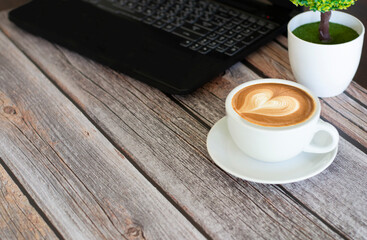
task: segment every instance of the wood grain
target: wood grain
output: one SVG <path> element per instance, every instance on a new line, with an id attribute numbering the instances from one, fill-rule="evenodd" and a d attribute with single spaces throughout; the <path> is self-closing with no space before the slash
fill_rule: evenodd
<path id="1" fill-rule="evenodd" d="M 359 145 L 355 146 L 348 142 L 342 138 L 339 145 L 339 151 L 337 157 L 332 165 L 325 171 L 317 176 L 305 181 L 299 183 L 289 184 L 281 187 L 285 194 L 289 196 L 296 203 L 307 208 L 317 216 L 323 219 L 326 224 L 341 236 L 348 238 L 363 238 L 367 233 L 366 217 L 367 209 L 367 197 L 365 193 L 363 185 L 367 185 L 367 179 L 365 175 L 367 168 L 366 154 L 364 146 Z M 323 100 L 323 117 L 328 120 L 331 119 L 333 124 L 340 128 L 338 130 L 351 135 L 345 135 L 351 139 L 366 139 L 367 136 L 366 127 L 367 112 L 365 107 L 345 94 L 340 95 L 340 96 Z M 225 96 L 220 90 L 219 94 L 212 89 L 227 89 L 233 82 L 237 82 L 233 87 L 243 82 L 260 77 L 255 75 L 249 79 L 242 73 L 247 71 L 247 77 L 251 70 L 239 63 L 230 69 L 220 82 L 216 81 L 207 84 L 204 88 L 209 90 L 212 95 L 216 95 L 219 100 L 214 103 L 210 109 L 211 114 L 207 114 L 206 111 L 199 111 L 198 115 L 204 117 L 207 121 L 211 119 L 211 124 L 215 123 L 218 119 L 212 112 L 216 112 L 223 113 Z M 190 111 L 194 111 L 200 103 L 194 101 L 192 97 L 195 94 L 188 96 L 176 96 Z M 263 60 L 262 63 L 275 63 L 268 68 L 273 69 L 283 64 L 278 61 L 279 55 L 272 59 L 268 59 L 262 56 Z M 210 95 L 201 92 L 200 95 Z M 205 99 L 200 99 L 201 102 L 205 102 Z M 366 90 L 361 89 L 362 93 Z M 354 85 L 355 88 L 360 85 Z M 361 150 L 356 147 L 361 147 Z"/>
<path id="2" fill-rule="evenodd" d="M 217 168 L 209 159 L 206 149 L 206 136 L 210 126 L 224 114 L 223 99 L 231 88 L 240 82 L 258 76 L 242 64 L 238 64 L 229 70 L 224 78 L 215 80 L 190 96 L 167 96 L 158 91 L 130 78 L 105 68 L 76 54 L 25 33 L 3 20 L 0 27 L 17 45 L 28 56 L 53 80 L 55 84 L 67 94 L 99 127 L 117 145 L 153 180 L 211 237 L 217 239 L 257 238 L 275 239 L 316 239 L 329 239 L 342 238 L 345 234 L 330 228 L 329 223 L 297 202 L 277 186 L 250 183 L 234 178 Z M 357 234 L 352 228 L 352 236 Z"/>
<path id="3" fill-rule="evenodd" d="M 334 162 L 326 171 L 322 173 L 316 178 L 312 178 L 306 183 L 303 182 L 285 185 L 284 187 L 294 200 L 306 205 L 310 209 L 316 212 L 320 216 L 329 222 L 332 227 L 336 229 L 346 237 L 353 239 L 364 239 L 367 235 L 367 196 L 364 190 L 367 183 L 366 175 L 367 165 L 367 159 L 366 154 L 358 150 L 351 144 L 342 138 L 339 145 L 339 149 L 337 157 Z"/>
<path id="4" fill-rule="evenodd" d="M 366 88 L 367 82 L 366 80 L 359 77 L 359 79 L 354 79 L 344 93 L 345 94 L 346 94 L 350 97 L 356 100 L 358 99 L 359 100 L 361 105 L 367 101 L 367 92 Z M 286 37 L 284 36 L 278 36 L 276 40 L 283 48 L 287 49 L 288 47 L 288 41 Z M 283 52 L 278 54 L 283 55 L 283 57 L 287 57 L 287 53 L 285 53 L 283 49 L 279 51 Z M 361 63 L 359 69 L 364 69 L 363 65 Z M 359 84 L 363 82 L 363 85 Z M 288 64 L 289 66 L 289 62 L 288 60 Z M 292 80 L 294 80 L 293 77 Z M 366 58 L 367 60 L 367 55 Z"/>
<path id="5" fill-rule="evenodd" d="M 164 239 L 203 239 L 202 234 L 138 171 L 91 123 L 12 43 L 0 32 L 0 130 L 0 156 L 47 217 L 65 239 Z"/>
<path id="6" fill-rule="evenodd" d="M 352 139 L 359 143 L 364 149 L 367 149 L 367 138 L 366 129 L 367 131 L 366 119 L 360 116 L 366 116 L 366 108 L 365 101 L 367 97 L 366 91 L 361 86 L 354 82 L 353 82 L 345 92 L 336 97 L 330 98 L 323 98 L 321 102 L 322 106 L 322 111 L 321 116 L 335 126 L 341 131 Z M 291 71 L 287 50 L 275 42 L 273 42 L 265 46 L 255 53 L 246 58 L 247 61 L 261 72 L 265 77 L 286 79 L 294 81 L 294 77 Z"/>
<path id="7" fill-rule="evenodd" d="M 355 81 L 365 88 L 367 88 L 367 77 L 366 79 L 367 71 L 366 67 L 367 65 L 367 48 L 363 46 L 362 53 L 360 64 L 356 74 L 354 78 Z M 367 14 L 366 16 L 367 8 L 367 1 L 362 0 L 355 2 L 355 5 L 350 7 L 346 12 L 356 17 L 363 23 L 365 28 L 366 28 L 367 24 Z M 367 46 L 367 38 L 365 34 L 364 39 L 364 46 Z"/>
<path id="8" fill-rule="evenodd" d="M 33 239 L 37 240 L 42 239 L 58 239 L 56 235 L 46 222 L 29 202 L 27 198 L 22 192 L 17 185 L 9 175 L 2 165 L 0 165 L 0 238 L 9 240 L 14 239 Z"/>

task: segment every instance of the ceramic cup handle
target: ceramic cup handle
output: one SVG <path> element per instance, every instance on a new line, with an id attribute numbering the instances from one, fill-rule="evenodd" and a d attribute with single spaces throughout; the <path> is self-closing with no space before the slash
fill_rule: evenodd
<path id="1" fill-rule="evenodd" d="M 339 135 L 338 132 L 334 126 L 321 120 L 319 120 L 317 124 L 314 136 L 315 138 L 316 133 L 320 132 L 320 131 L 328 133 L 330 141 L 326 144 L 318 145 L 311 141 L 309 145 L 305 147 L 304 152 L 317 153 L 326 153 L 331 151 L 337 147 L 339 139 Z"/>

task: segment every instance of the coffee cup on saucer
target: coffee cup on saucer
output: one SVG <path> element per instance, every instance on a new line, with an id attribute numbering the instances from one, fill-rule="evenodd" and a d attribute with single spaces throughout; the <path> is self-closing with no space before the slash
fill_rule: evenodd
<path id="1" fill-rule="evenodd" d="M 226 110 L 228 131 L 233 141 L 242 152 L 255 159 L 267 162 L 278 162 L 287 160 L 296 156 L 302 152 L 319 153 L 326 153 L 332 151 L 337 147 L 339 139 L 339 135 L 336 129 L 330 124 L 320 120 L 321 105 L 318 98 L 302 85 L 291 81 L 276 79 L 261 79 L 247 82 L 240 85 L 233 89 L 226 98 L 225 106 Z M 322 142 L 312 140 L 319 132 L 323 132 L 327 134 L 326 141 Z"/>

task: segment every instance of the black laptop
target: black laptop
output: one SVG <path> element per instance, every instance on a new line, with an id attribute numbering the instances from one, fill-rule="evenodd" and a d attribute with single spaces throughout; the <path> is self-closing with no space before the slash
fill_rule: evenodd
<path id="1" fill-rule="evenodd" d="M 154 0 L 35 0 L 9 13 L 9 19 L 25 30 L 59 44 L 157 88 L 167 93 L 182 94 L 191 92 L 205 83 L 217 77 L 233 64 L 241 60 L 248 54 L 274 38 L 278 34 L 285 30 L 286 24 L 296 11 L 292 3 L 288 0 Z"/>

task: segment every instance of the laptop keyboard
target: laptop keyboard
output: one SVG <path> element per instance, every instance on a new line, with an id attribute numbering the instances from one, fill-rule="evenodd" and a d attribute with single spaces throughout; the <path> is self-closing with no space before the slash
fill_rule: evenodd
<path id="1" fill-rule="evenodd" d="M 278 26 L 277 24 L 266 19 L 258 17 L 248 13 L 219 4 L 209 0 L 83 0 L 115 14 L 131 18 L 180 37 L 181 39 L 180 45 L 203 54 L 214 52 L 227 55 L 232 56 L 239 52 Z"/>

